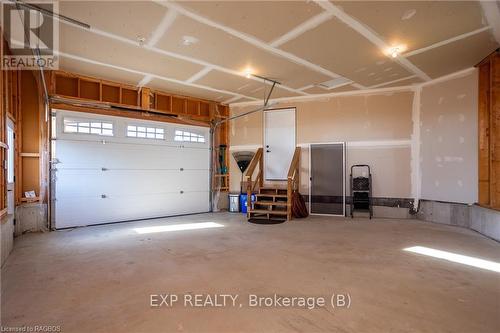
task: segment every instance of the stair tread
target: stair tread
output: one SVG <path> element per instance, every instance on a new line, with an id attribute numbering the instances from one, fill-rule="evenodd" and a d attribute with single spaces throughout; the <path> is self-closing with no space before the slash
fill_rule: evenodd
<path id="1" fill-rule="evenodd" d="M 265 205 L 273 205 L 286 206 L 287 204 L 287 202 L 285 201 L 255 201 L 254 204 Z"/>
<path id="2" fill-rule="evenodd" d="M 249 212 L 251 213 L 264 214 L 285 215 L 287 215 L 287 213 L 286 211 L 282 211 L 278 210 L 279 211 L 273 210 L 264 210 L 256 209 L 252 209 Z"/>
<path id="3" fill-rule="evenodd" d="M 276 197 L 283 198 L 287 198 L 287 195 L 285 194 L 272 194 L 260 193 L 255 195 L 258 197 L 259 196 Z"/>

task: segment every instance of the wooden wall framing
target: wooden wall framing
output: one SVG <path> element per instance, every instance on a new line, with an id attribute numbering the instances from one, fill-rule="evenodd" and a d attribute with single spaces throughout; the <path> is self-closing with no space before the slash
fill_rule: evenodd
<path id="1" fill-rule="evenodd" d="M 94 102 L 95 106 L 78 105 L 58 101 L 46 107 L 43 98 L 44 93 L 41 82 L 40 72 L 27 70 L 13 71 L 1 71 L 0 84 L 1 101 L 0 106 L 0 162 L 6 163 L 7 153 L 6 134 L 7 118 L 11 119 L 15 127 L 15 204 L 19 205 L 28 202 L 48 203 L 49 195 L 50 113 L 51 108 L 58 108 L 77 111 L 159 121 L 209 126 L 212 122 L 229 116 L 228 106 L 211 101 L 158 91 L 145 87 L 140 88 L 124 84 L 61 71 L 46 72 L 45 77 L 48 87 L 50 97 L 57 97 L 73 101 Z M 7 210 L 7 175 L 3 164 L 0 168 L 0 214 L 5 215 Z M 222 144 L 229 146 L 229 123 L 225 123 L 216 130 L 215 137 L 216 148 Z M 25 198 L 24 192 L 34 190 L 37 198 L 31 199 Z M 223 186 L 213 184 L 214 188 L 223 191 L 228 190 Z M 113 109 L 101 107 L 99 105 L 119 107 Z M 226 161 L 229 161 L 229 149 L 226 149 Z"/>
<path id="2" fill-rule="evenodd" d="M 496 209 L 500 209 L 500 105 L 500 55 L 498 51 L 492 54 L 485 59 L 478 65 L 479 75 L 478 89 L 479 93 L 478 98 L 478 117 L 479 151 L 478 155 L 479 165 L 479 204 L 483 206 Z"/>

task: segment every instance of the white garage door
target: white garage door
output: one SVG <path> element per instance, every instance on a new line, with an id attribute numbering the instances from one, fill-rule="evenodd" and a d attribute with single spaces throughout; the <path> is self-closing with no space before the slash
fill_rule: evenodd
<path id="1" fill-rule="evenodd" d="M 55 183 L 53 195 L 55 201 L 54 205 L 55 227 L 62 228 L 202 212 L 209 212 L 209 129 L 204 127 L 188 126 L 118 117 L 103 116 L 83 113 L 57 110 L 56 115 L 56 129 L 53 147 L 54 168 L 53 177 Z"/>

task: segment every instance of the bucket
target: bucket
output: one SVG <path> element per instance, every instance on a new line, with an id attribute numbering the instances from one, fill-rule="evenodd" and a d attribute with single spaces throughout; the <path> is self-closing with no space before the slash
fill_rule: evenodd
<path id="1" fill-rule="evenodd" d="M 246 214 L 247 212 L 247 194 L 240 194 L 240 212 Z M 256 198 L 255 194 L 252 194 L 251 197 L 251 201 L 253 204 L 256 200 Z"/>
<path id="2" fill-rule="evenodd" d="M 229 194 L 229 211 L 232 212 L 239 212 L 239 194 Z"/>

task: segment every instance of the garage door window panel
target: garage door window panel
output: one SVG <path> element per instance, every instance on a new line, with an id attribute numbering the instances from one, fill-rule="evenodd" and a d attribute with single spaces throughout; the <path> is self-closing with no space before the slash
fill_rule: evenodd
<path id="1" fill-rule="evenodd" d="M 132 125 L 128 125 L 127 128 L 127 137 L 140 138 L 154 139 L 159 140 L 164 140 L 165 138 L 165 130 L 162 128 L 151 127 Z"/>
<path id="2" fill-rule="evenodd" d="M 82 121 L 68 119 L 64 119 L 64 133 L 85 134 L 91 134 L 103 136 L 114 136 L 113 127 L 113 123 L 88 120 Z"/>
<path id="3" fill-rule="evenodd" d="M 205 141 L 205 136 L 199 134 L 186 131 L 178 130 L 176 130 L 175 133 L 174 141 L 185 142 L 195 142 L 204 143 Z"/>

